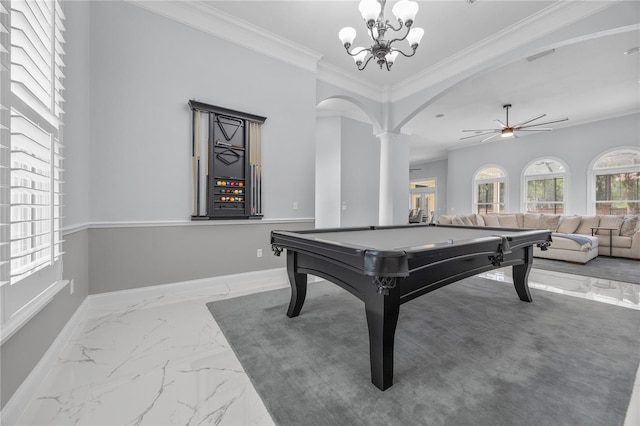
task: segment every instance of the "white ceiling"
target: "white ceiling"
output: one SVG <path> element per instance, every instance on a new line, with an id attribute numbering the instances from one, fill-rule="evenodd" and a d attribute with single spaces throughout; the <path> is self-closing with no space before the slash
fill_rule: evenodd
<path id="1" fill-rule="evenodd" d="M 416 55 L 410 59 L 399 56 L 391 71 L 381 70 L 373 62 L 363 71 L 357 71 L 353 60 L 345 52 L 337 36 L 341 27 L 352 26 L 359 32 L 353 45 L 366 44 L 365 25 L 358 11 L 358 1 L 251 1 L 237 0 L 233 1 L 207 1 L 197 3 L 213 11 L 220 11 L 265 34 L 287 40 L 321 55 L 320 63 L 368 86 L 395 93 L 412 82 L 430 79 L 431 70 L 441 70 L 452 64 L 481 54 L 485 57 L 495 54 L 495 63 L 499 65 L 457 84 L 418 114 L 402 128 L 402 133 L 411 134 L 411 163 L 444 157 L 449 149 L 479 142 L 482 138 L 460 141 L 463 129 L 495 128 L 495 119 L 505 120 L 502 104 L 511 103 L 510 123 L 516 123 L 543 113 L 548 115 L 538 122 L 568 117 L 568 121 L 550 126 L 557 128 L 638 112 L 640 108 L 640 53 L 625 56 L 624 51 L 640 46 L 640 1 L 626 1 L 622 8 L 616 1 L 590 1 L 588 7 L 601 7 L 595 12 L 574 18 L 594 27 L 576 37 L 566 34 L 567 43 L 556 43 L 554 52 L 533 61 L 512 54 L 516 49 L 546 36 L 534 31 L 557 30 L 572 23 L 562 13 L 568 11 L 566 1 L 478 0 L 470 4 L 465 0 L 419 1 L 420 10 L 413 25 L 425 28 L 425 35 Z M 319 107 L 322 113 L 340 111 L 347 116 L 367 120 L 364 114 L 347 101 L 324 101 Z M 612 30 L 612 20 L 625 23 L 619 30 Z M 392 0 L 386 5 L 387 18 L 391 17 Z M 601 20 L 597 19 L 602 10 L 608 11 Z M 559 24 L 552 21 L 565 19 Z"/>

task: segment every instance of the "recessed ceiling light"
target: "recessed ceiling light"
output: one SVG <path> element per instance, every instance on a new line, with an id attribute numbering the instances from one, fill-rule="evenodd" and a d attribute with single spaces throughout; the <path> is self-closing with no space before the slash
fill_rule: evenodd
<path id="1" fill-rule="evenodd" d="M 439 114 L 435 115 L 436 118 L 440 118 L 444 117 L 444 114 Z"/>
<path id="2" fill-rule="evenodd" d="M 640 47 L 634 47 L 624 52 L 625 55 L 632 55 L 638 53 L 640 51 Z"/>

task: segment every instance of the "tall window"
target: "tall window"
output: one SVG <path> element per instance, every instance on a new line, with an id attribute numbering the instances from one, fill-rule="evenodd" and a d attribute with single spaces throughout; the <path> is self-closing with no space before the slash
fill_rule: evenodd
<path id="1" fill-rule="evenodd" d="M 505 197 L 506 175 L 504 171 L 499 167 L 495 166 L 486 167 L 478 171 L 474 177 L 474 198 L 475 212 L 487 214 L 492 213 L 499 213 L 505 211 Z"/>
<path id="2" fill-rule="evenodd" d="M 625 148 L 611 151 L 599 157 L 593 164 L 592 169 L 595 193 L 595 208 L 596 214 L 613 214 L 617 215 L 640 214 L 640 150 L 633 148 Z"/>
<path id="3" fill-rule="evenodd" d="M 566 209 L 565 200 L 566 166 L 559 161 L 552 159 L 541 159 L 533 162 L 524 170 L 524 181 L 526 198 L 525 207 L 526 212 L 544 213 L 553 214 L 564 214 Z"/>
<path id="4" fill-rule="evenodd" d="M 3 146 L 7 141 L 11 153 L 6 155 L 3 147 L 3 168 L 9 166 L 9 200 L 2 200 L 8 205 L 10 227 L 8 239 L 9 249 L 2 253 L 1 263 L 10 262 L 3 270 L 2 283 L 12 286 L 3 286 L 2 297 L 17 293 L 12 287 L 23 287 L 22 296 L 29 298 L 36 297 L 44 289 L 30 283 L 23 285 L 23 280 L 38 271 L 54 265 L 61 256 L 62 198 L 62 109 L 64 37 L 63 14 L 60 0 L 7 1 L 1 0 L 0 14 L 3 46 L 9 45 L 10 49 L 2 49 L 2 110 L 1 123 Z M 46 274 L 40 276 L 50 285 L 53 279 Z M 4 306 L 15 305 L 5 300 Z M 3 321 L 8 318 L 5 310 Z"/>

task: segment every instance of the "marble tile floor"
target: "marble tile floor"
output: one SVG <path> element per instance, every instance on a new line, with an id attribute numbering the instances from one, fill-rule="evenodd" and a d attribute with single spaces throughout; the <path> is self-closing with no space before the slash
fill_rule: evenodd
<path id="1" fill-rule="evenodd" d="M 273 422 L 230 346 L 205 306 L 207 302 L 288 286 L 285 281 L 266 280 L 240 293 L 231 291 L 231 283 L 197 294 L 156 294 L 133 303 L 124 300 L 120 303 L 92 304 L 68 343 L 24 411 L 18 423 L 28 425 L 269 425 Z M 530 276 L 530 287 L 640 310 L 640 286 L 636 285 L 533 269 Z M 636 374 L 636 382 L 625 426 L 640 425 L 640 385 Z M 483 274 L 485 278 L 508 283 L 511 279 L 510 269 L 502 269 Z"/>

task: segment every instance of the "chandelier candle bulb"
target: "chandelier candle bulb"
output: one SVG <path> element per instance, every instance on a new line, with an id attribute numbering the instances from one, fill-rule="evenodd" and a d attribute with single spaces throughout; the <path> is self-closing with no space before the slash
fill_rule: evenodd
<path id="1" fill-rule="evenodd" d="M 359 10 L 368 27 L 371 28 L 375 23 L 379 16 L 381 12 L 381 4 L 376 0 L 361 0 L 359 4 Z"/>
<path id="2" fill-rule="evenodd" d="M 347 48 L 349 48 L 352 44 L 356 36 L 356 31 L 354 28 L 350 27 L 345 27 L 341 29 L 339 33 L 339 37 L 343 45 Z"/>
<path id="3" fill-rule="evenodd" d="M 410 27 L 412 24 L 418 11 L 418 5 L 416 2 L 407 0 L 401 0 L 396 3 L 392 9 L 392 12 L 400 22 L 404 22 L 407 27 Z"/>
<path id="4" fill-rule="evenodd" d="M 407 40 L 411 48 L 415 50 L 418 46 L 424 34 L 424 30 L 421 28 L 412 28 L 409 32 L 407 36 Z"/>

